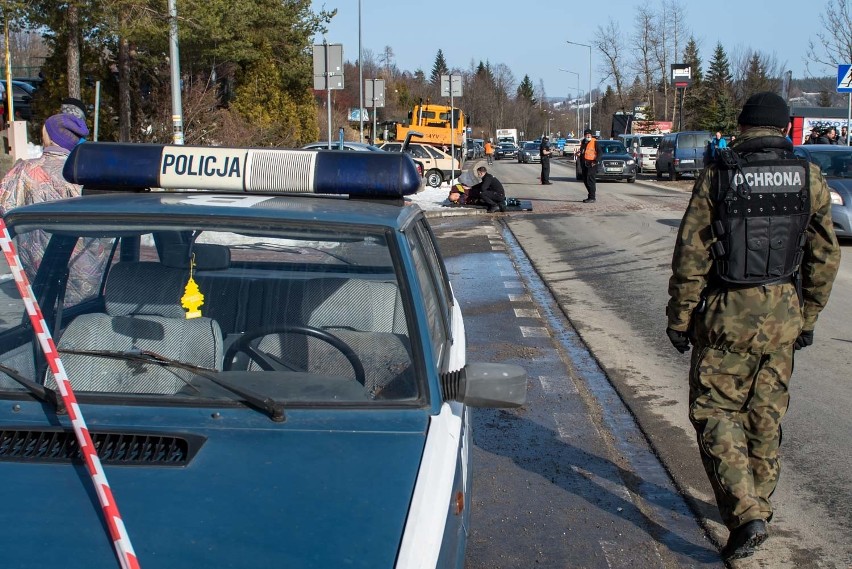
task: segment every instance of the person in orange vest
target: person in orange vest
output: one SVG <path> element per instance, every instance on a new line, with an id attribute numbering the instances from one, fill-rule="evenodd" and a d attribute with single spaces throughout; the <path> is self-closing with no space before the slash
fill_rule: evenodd
<path id="1" fill-rule="evenodd" d="M 486 156 L 487 160 L 487 164 L 493 164 L 493 157 L 494 149 L 492 144 L 490 140 L 486 140 L 484 144 L 484 149 Z"/>
<path id="2" fill-rule="evenodd" d="M 584 138 L 580 146 L 578 153 L 578 159 L 582 160 L 583 170 L 583 180 L 588 193 L 588 198 L 583 200 L 583 203 L 594 203 L 596 200 L 596 170 L 598 155 L 596 141 L 593 137 L 590 129 L 584 130 Z"/>

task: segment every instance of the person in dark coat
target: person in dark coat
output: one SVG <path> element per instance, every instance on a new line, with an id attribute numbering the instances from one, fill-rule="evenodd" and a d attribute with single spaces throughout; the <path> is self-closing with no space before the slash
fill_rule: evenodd
<path id="1" fill-rule="evenodd" d="M 549 177 L 550 171 L 550 158 L 552 151 L 549 144 L 548 137 L 544 136 L 542 139 L 540 147 L 541 173 L 541 184 L 546 185 L 550 185 Z"/>
<path id="2" fill-rule="evenodd" d="M 472 187 L 469 192 L 471 196 L 477 196 L 479 200 L 487 206 L 487 213 L 493 213 L 498 211 L 505 212 L 505 192 L 502 183 L 492 175 L 488 173 L 484 166 L 480 166 L 476 171 L 476 175 L 481 181 Z"/>

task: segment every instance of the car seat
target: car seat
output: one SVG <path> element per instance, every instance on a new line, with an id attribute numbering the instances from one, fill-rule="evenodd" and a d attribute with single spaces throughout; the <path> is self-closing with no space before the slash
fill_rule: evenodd
<path id="1" fill-rule="evenodd" d="M 153 352 L 163 357 L 214 370 L 222 370 L 223 344 L 220 327 L 214 319 L 203 317 L 187 319 L 180 303 L 189 275 L 188 271 L 154 262 L 121 262 L 111 267 L 105 287 L 106 313 L 92 313 L 78 316 L 66 328 L 57 346 L 71 384 L 77 390 L 88 391 L 173 394 L 182 389 L 193 374 L 187 370 L 153 364 L 87 355 L 61 353 L 65 350 L 109 351 L 120 352 L 143 350 Z M 49 374 L 48 382 L 55 384 L 55 379 Z"/>

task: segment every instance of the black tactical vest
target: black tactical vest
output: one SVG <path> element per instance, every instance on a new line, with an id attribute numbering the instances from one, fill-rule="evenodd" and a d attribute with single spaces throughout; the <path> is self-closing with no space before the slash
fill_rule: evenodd
<path id="1" fill-rule="evenodd" d="M 711 249 L 716 276 L 726 285 L 745 286 L 791 282 L 802 261 L 810 210 L 809 171 L 807 161 L 793 157 L 791 143 L 779 137 L 762 137 L 739 145 L 736 152 L 732 148 L 720 149 L 716 162 L 717 168 L 711 178 L 713 184 L 715 208 L 712 229 L 716 240 Z"/>

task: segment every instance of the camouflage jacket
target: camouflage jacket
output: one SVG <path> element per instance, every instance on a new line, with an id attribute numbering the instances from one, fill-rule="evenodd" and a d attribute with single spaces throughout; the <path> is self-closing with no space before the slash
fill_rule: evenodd
<path id="1" fill-rule="evenodd" d="M 766 353 L 792 345 L 801 330 L 813 330 L 818 316 L 827 303 L 840 260 L 840 249 L 833 230 L 829 189 L 817 165 L 809 164 L 811 213 L 801 271 L 803 282 L 803 307 L 792 283 L 730 289 L 708 287 L 708 279 L 714 269 L 709 249 L 715 241 L 711 231 L 714 204 L 711 189 L 711 177 L 716 165 L 707 166 L 696 181 L 690 201 L 680 226 L 672 260 L 672 275 L 669 282 L 669 301 L 667 307 L 668 327 L 681 331 L 690 329 L 695 344 L 736 352 Z M 776 131 L 752 128 L 733 144 L 734 149 L 743 142 L 760 136 L 777 135 Z M 703 293 L 707 296 L 706 308 L 701 314 L 693 313 Z"/>

